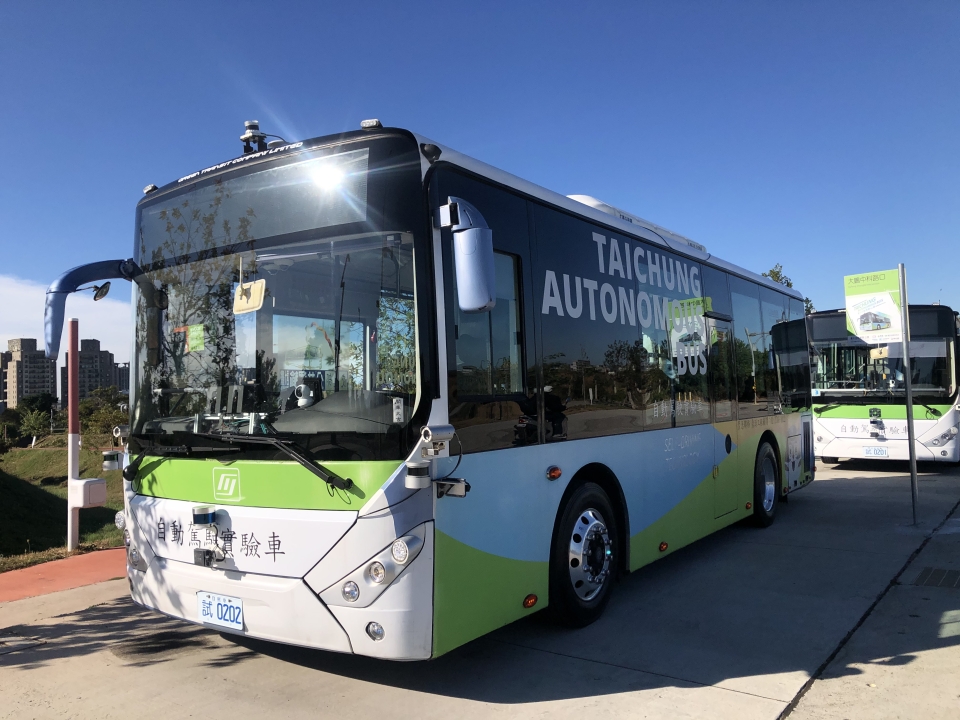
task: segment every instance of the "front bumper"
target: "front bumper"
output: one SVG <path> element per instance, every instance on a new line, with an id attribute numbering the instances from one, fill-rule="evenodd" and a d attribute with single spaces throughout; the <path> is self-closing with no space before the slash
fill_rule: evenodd
<path id="1" fill-rule="evenodd" d="M 299 579 L 220 570 L 154 557 L 144 572 L 128 567 L 132 599 L 139 604 L 193 623 L 202 624 L 197 615 L 197 592 L 210 592 L 243 599 L 244 631 L 238 634 L 283 643 L 348 653 L 353 649 L 345 631 L 312 591 Z M 206 625 L 221 632 L 237 632 L 217 625 Z"/>
<path id="2" fill-rule="evenodd" d="M 818 457 L 862 459 L 897 460 L 909 460 L 909 440 L 887 440 L 880 442 L 871 439 L 838 437 L 815 444 L 815 452 Z M 917 461 L 922 462 L 936 461 L 945 462 L 957 462 L 960 458 L 958 451 L 959 444 L 955 441 L 940 447 L 930 448 L 919 442 L 915 443 Z M 883 457 L 865 456 L 864 447 L 882 447 L 887 449 L 887 455 Z"/>
<path id="3" fill-rule="evenodd" d="M 323 561 L 304 579 L 275 576 L 205 567 L 151 555 L 142 559 L 139 568 L 127 567 L 133 601 L 170 616 L 218 630 L 260 639 L 330 651 L 359 654 L 386 659 L 407 660 L 429 659 L 432 651 L 434 538 L 433 523 L 429 522 L 423 530 L 423 546 L 419 554 L 370 606 L 325 605 L 307 582 L 321 578 L 320 568 L 334 564 Z M 197 592 L 214 593 L 243 600 L 244 628 L 242 632 L 199 621 Z M 370 622 L 379 623 L 385 630 L 384 639 L 375 642 L 365 631 Z M 359 538 L 370 538 L 371 532 L 357 533 Z"/>

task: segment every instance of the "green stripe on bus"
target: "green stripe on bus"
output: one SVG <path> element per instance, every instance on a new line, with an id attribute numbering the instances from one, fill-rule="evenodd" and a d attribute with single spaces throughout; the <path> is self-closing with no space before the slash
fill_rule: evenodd
<path id="1" fill-rule="evenodd" d="M 643 530 L 630 537 L 630 570 L 634 571 L 700 539 L 731 523 L 750 515 L 751 511 L 745 509 L 745 497 L 752 499 L 752 471 L 748 482 L 743 478 L 739 471 L 740 460 L 739 456 L 731 456 L 720 463 L 720 472 L 729 477 L 729 481 L 736 483 L 736 504 L 730 511 L 718 518 L 714 517 L 716 513 L 716 481 L 712 476 L 708 476 L 674 507 Z M 744 445 L 739 446 L 738 455 L 741 450 L 749 457 L 752 465 L 759 434 L 754 438 L 749 438 Z M 666 550 L 660 550 L 661 543 L 667 543 Z"/>
<path id="2" fill-rule="evenodd" d="M 435 581 L 433 653 L 435 657 L 506 624 L 541 609 L 548 603 L 549 563 L 509 559 L 487 553 L 460 542 L 440 531 L 435 531 Z M 531 609 L 523 609 L 523 600 L 530 593 L 538 596 L 538 603 Z"/>
<path id="3" fill-rule="evenodd" d="M 148 458 L 141 467 L 141 477 L 137 489 L 140 494 L 161 498 L 214 504 L 274 508 L 332 510 L 359 510 L 400 466 L 400 461 L 327 461 L 323 466 L 340 476 L 353 480 L 354 486 L 348 491 L 337 490 L 295 462 L 243 460 L 225 463 L 206 459 Z"/>
<path id="4" fill-rule="evenodd" d="M 862 419 L 870 419 L 869 413 L 871 408 L 877 408 L 881 411 L 880 419 L 899 420 L 906 420 L 906 406 L 899 404 L 894 405 L 880 404 L 872 405 L 868 403 L 863 405 L 845 404 L 836 406 L 831 403 L 818 405 L 814 405 L 814 418 Z M 936 420 L 951 409 L 951 404 L 930 404 L 929 407 L 937 411 L 940 415 L 930 412 L 926 407 L 914 402 L 914 418 L 920 420 Z"/>

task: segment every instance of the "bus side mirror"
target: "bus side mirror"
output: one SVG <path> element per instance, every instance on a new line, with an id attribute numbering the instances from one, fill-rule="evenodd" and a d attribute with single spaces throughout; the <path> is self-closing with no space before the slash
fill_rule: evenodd
<path id="1" fill-rule="evenodd" d="M 448 197 L 448 204 L 440 207 L 437 212 L 437 225 L 441 228 L 450 228 L 452 232 L 459 309 L 466 313 L 477 313 L 489 311 L 496 305 L 496 290 L 492 231 L 478 210 L 469 203 L 456 197 Z"/>

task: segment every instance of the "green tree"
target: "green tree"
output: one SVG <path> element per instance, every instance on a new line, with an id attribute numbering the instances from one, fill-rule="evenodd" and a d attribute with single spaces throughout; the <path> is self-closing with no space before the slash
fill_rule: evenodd
<path id="1" fill-rule="evenodd" d="M 38 410 L 33 410 L 22 413 L 20 428 L 22 435 L 33 436 L 33 443 L 39 437 L 45 436 L 48 432 L 49 428 L 49 419 L 48 414 Z"/>
<path id="2" fill-rule="evenodd" d="M 119 393 L 115 385 L 107 388 L 98 388 L 92 391 L 89 397 L 81 400 L 79 408 L 81 432 L 110 433 L 116 426 L 124 424 L 128 421 L 127 396 Z"/>
<path id="3" fill-rule="evenodd" d="M 21 420 L 21 415 L 16 408 L 6 408 L 0 415 L 0 439 L 14 440 L 19 436 L 19 431 Z"/>
<path id="4" fill-rule="evenodd" d="M 18 409 L 23 413 L 35 411 L 39 411 L 48 415 L 50 411 L 57 403 L 57 398 L 48 393 L 44 392 L 36 395 L 27 396 L 21 399 L 18 404 Z"/>
<path id="5" fill-rule="evenodd" d="M 783 271 L 782 264 L 778 263 L 770 270 L 761 274 L 769 278 L 775 282 L 789 288 L 793 288 L 793 282 Z M 805 296 L 803 300 L 804 304 L 805 314 L 810 314 L 816 311 L 811 299 Z"/>

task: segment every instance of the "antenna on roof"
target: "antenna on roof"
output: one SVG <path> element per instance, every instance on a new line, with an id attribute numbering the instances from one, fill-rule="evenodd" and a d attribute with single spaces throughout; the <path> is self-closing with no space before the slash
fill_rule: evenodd
<path id="1" fill-rule="evenodd" d="M 255 141 L 257 145 L 256 151 L 264 151 L 268 149 L 266 141 L 267 135 L 260 131 L 259 121 L 255 120 L 245 121 L 245 133 L 239 137 L 244 144 L 244 154 L 251 154 L 255 151 L 251 144 Z"/>

